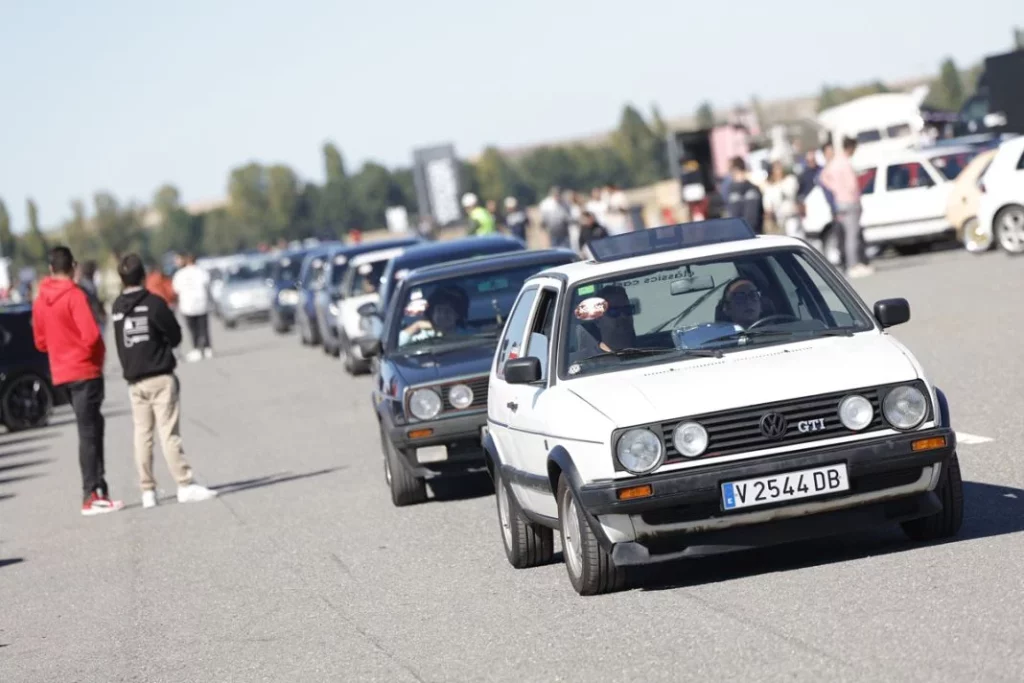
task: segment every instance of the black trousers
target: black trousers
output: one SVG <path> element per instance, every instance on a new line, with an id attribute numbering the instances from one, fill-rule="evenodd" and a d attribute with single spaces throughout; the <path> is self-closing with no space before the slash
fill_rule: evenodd
<path id="1" fill-rule="evenodd" d="M 201 350 L 207 349 L 211 347 L 209 333 L 209 318 L 208 314 L 193 316 L 185 316 L 187 326 L 190 332 L 193 344 L 193 348 Z"/>
<path id="2" fill-rule="evenodd" d="M 79 442 L 79 459 L 83 485 L 83 495 L 86 500 L 96 491 L 105 496 L 110 495 L 105 478 L 105 460 L 104 443 L 105 419 L 100 411 L 105 395 L 105 381 L 102 377 L 88 380 L 73 382 L 66 385 L 76 418 Z"/>

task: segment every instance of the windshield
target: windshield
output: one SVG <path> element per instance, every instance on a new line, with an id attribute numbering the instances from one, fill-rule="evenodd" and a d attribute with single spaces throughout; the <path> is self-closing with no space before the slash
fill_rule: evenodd
<path id="1" fill-rule="evenodd" d="M 388 264 L 388 259 L 359 264 L 355 269 L 345 288 L 344 296 L 358 296 L 377 293 L 380 287 L 382 277 Z"/>
<path id="2" fill-rule="evenodd" d="M 299 277 L 303 256 L 302 254 L 293 254 L 288 256 L 284 256 L 275 261 L 271 267 L 272 277 L 276 283 L 289 283 L 296 282 Z"/>
<path id="3" fill-rule="evenodd" d="M 226 281 L 230 283 L 245 282 L 259 279 L 265 277 L 267 269 L 266 264 L 261 262 L 250 262 L 231 267 L 228 271 Z"/>
<path id="4" fill-rule="evenodd" d="M 977 154 L 976 152 L 961 152 L 958 153 L 934 157 L 931 160 L 935 168 L 948 180 L 954 180 L 960 173 Z"/>
<path id="5" fill-rule="evenodd" d="M 498 271 L 463 275 L 404 288 L 398 295 L 402 297 L 389 333 L 389 348 L 407 352 L 425 350 L 438 345 L 473 340 L 485 340 L 492 344 L 500 333 L 524 281 L 552 264 L 544 263 Z"/>
<path id="6" fill-rule="evenodd" d="M 567 318 L 559 371 L 569 378 L 610 370 L 624 364 L 655 363 L 749 347 L 873 329 L 873 325 L 852 298 L 835 286 L 825 267 L 797 248 L 743 254 L 682 265 L 674 264 L 581 284 L 575 287 L 564 314 Z"/>

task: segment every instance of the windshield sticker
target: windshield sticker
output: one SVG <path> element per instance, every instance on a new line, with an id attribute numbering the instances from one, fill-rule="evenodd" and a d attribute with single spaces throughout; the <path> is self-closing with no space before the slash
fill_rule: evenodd
<path id="1" fill-rule="evenodd" d="M 512 345 L 509 351 L 508 356 L 508 360 L 513 360 L 519 358 L 519 343 L 517 342 Z"/>
<path id="2" fill-rule="evenodd" d="M 411 272 L 407 269 L 403 269 L 398 271 L 395 275 L 395 280 L 400 281 L 402 280 Z"/>
<path id="3" fill-rule="evenodd" d="M 590 321 L 598 319 L 602 317 L 608 309 L 608 304 L 607 300 L 597 297 L 593 297 L 584 300 L 578 304 L 575 310 L 575 317 L 582 321 Z"/>
<path id="4" fill-rule="evenodd" d="M 593 294 L 595 290 L 595 285 L 587 285 L 577 289 L 577 296 L 583 296 Z"/>
<path id="5" fill-rule="evenodd" d="M 334 260 L 334 264 L 339 265 L 344 265 L 347 261 L 347 257 L 343 255 L 337 255 Z"/>
<path id="6" fill-rule="evenodd" d="M 358 272 L 361 275 L 367 275 L 372 273 L 373 267 L 371 264 L 364 264 L 359 267 Z"/>
<path id="7" fill-rule="evenodd" d="M 570 376 L 578 374 L 581 370 L 581 366 L 578 364 L 572 364 L 568 369 L 568 373 Z"/>
<path id="8" fill-rule="evenodd" d="M 422 299 L 423 295 L 422 290 L 417 289 L 410 292 L 410 300 L 415 300 Z"/>
<path id="9" fill-rule="evenodd" d="M 427 308 L 427 300 L 423 299 L 415 299 L 417 300 L 410 301 L 405 308 L 405 313 L 407 316 L 414 317 L 423 315 Z"/>

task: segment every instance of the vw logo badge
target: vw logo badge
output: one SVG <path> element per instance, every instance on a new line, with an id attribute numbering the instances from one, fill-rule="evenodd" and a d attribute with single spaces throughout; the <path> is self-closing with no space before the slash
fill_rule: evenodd
<path id="1" fill-rule="evenodd" d="M 787 429 L 787 420 L 785 416 L 776 412 L 764 414 L 760 421 L 760 431 L 768 439 L 776 440 L 785 436 Z"/>

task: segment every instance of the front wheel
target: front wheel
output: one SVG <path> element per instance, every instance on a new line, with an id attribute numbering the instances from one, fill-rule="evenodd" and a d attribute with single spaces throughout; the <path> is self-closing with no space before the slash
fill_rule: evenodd
<path id="1" fill-rule="evenodd" d="M 10 432 L 46 426 L 54 404 L 54 395 L 47 381 L 36 374 L 24 374 L 9 380 L 0 395 L 0 413 L 3 423 Z"/>
<path id="2" fill-rule="evenodd" d="M 554 533 L 552 529 L 530 522 L 524 515 L 511 489 L 510 484 L 500 475 L 500 469 L 496 469 L 494 473 L 497 511 L 503 543 L 508 561 L 514 568 L 526 568 L 538 566 L 551 562 L 554 552 Z"/>
<path id="3" fill-rule="evenodd" d="M 401 460 L 401 456 L 387 437 L 382 435 L 385 453 L 384 454 L 385 480 L 389 487 L 393 504 L 398 507 L 421 503 L 427 500 L 426 486 L 425 481 L 413 475 Z"/>
<path id="4" fill-rule="evenodd" d="M 571 488 L 561 476 L 558 487 L 559 513 L 563 554 L 570 581 L 579 595 L 593 595 L 614 592 L 620 590 L 625 586 L 626 578 L 625 569 L 615 565 L 610 554 L 602 548 L 583 512 Z"/>
<path id="5" fill-rule="evenodd" d="M 942 510 L 930 516 L 905 522 L 901 525 L 904 532 L 912 540 L 926 542 L 950 538 L 957 534 L 962 524 L 963 514 L 963 493 L 961 472 L 957 456 L 955 452 L 944 467 L 936 492 L 942 505 Z"/>

